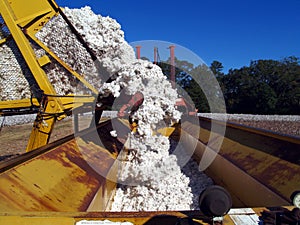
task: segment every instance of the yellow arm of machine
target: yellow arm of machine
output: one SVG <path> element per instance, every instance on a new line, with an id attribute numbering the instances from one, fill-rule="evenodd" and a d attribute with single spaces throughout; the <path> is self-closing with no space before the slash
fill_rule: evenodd
<path id="1" fill-rule="evenodd" d="M 34 108 L 37 110 L 37 114 L 26 151 L 30 151 L 48 143 L 55 122 L 64 118 L 74 109 L 82 106 L 87 103 L 93 103 L 97 94 L 98 94 L 95 88 L 79 74 L 74 71 L 48 48 L 34 36 L 51 18 L 59 14 L 63 14 L 61 10 L 53 0 L 32 0 L 28 1 L 20 0 L 0 0 L 0 11 L 3 19 L 10 32 L 11 36 L 15 42 L 34 77 L 36 82 L 43 94 L 42 98 L 38 100 L 36 98 L 19 100 L 6 101 L 0 102 L 0 116 L 7 109 L 15 109 Z M 30 41 L 33 41 L 41 47 L 55 60 L 87 87 L 93 95 L 87 96 L 58 96 L 42 67 L 51 61 L 47 55 L 38 58 L 31 46 Z M 85 46 L 94 60 L 95 57 L 87 45 L 80 40 Z M 0 44 L 5 43 L 6 39 L 2 39 Z M 68 21 L 68 25 L 71 26 Z"/>

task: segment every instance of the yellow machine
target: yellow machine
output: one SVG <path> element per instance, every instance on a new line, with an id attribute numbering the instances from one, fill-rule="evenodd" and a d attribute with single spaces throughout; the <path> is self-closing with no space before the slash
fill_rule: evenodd
<path id="1" fill-rule="evenodd" d="M 112 128 L 111 121 L 107 121 L 98 126 L 95 140 L 88 129 L 81 132 L 79 137 L 69 136 L 54 143 L 47 145 L 55 123 L 72 114 L 76 119 L 76 113 L 84 110 L 93 111 L 98 97 L 98 91 L 86 80 L 85 75 L 78 73 L 71 68 L 35 36 L 51 18 L 61 15 L 75 36 L 90 55 L 92 60 L 97 61 L 96 56 L 68 20 L 59 6 L 52 0 L 0 0 L 1 26 L 6 26 L 10 33 L 0 40 L 0 46 L 12 39 L 16 44 L 27 65 L 38 87 L 39 95 L 27 99 L 0 101 L 0 116 L 28 113 L 33 113 L 37 114 L 28 143 L 26 153 L 7 162 L 0 163 L 0 224 L 103 224 L 98 221 L 107 219 L 120 222 L 126 221 L 135 224 L 212 224 L 199 211 L 173 212 L 104 212 L 109 208 L 115 192 L 120 160 L 115 160 L 122 157 L 120 149 L 124 146 L 129 131 L 129 126 L 124 120 L 116 119 L 118 125 L 123 131 L 124 135 L 102 141 L 110 146 L 100 146 L 98 134 L 108 133 Z M 289 205 L 288 195 L 299 187 L 300 175 L 300 166 L 293 161 L 283 160 L 273 153 L 256 150 L 268 148 L 267 138 L 257 146 L 252 146 L 248 143 L 257 138 L 260 133 L 247 133 L 232 125 L 231 130 L 243 139 L 245 143 L 228 136 L 224 140 L 220 152 L 216 153 L 213 148 L 219 141 L 219 135 L 208 130 L 209 122 L 201 122 L 202 127 L 186 121 L 180 125 L 181 139 L 183 146 L 187 151 L 196 149 L 193 156 L 199 161 L 205 154 L 216 155 L 215 159 L 205 172 L 211 175 L 216 183 L 227 188 L 232 196 L 233 203 L 240 207 L 251 206 Z M 58 63 L 72 76 L 86 88 L 88 94 L 80 96 L 74 94 L 66 95 L 58 95 L 43 68 L 53 62 Z M 241 211 L 232 211 L 224 217 L 223 224 L 243 224 L 250 219 L 252 224 L 256 224 L 258 216 L 265 208 L 248 208 Z M 215 194 L 210 190 L 202 199 L 209 209 L 226 212 L 231 203 L 228 198 L 226 209 L 214 198 Z M 290 141 L 285 136 L 279 143 L 277 139 L 276 146 L 287 147 L 287 151 L 299 147 L 300 139 Z M 38 57 L 34 51 L 33 44 L 38 46 L 45 51 L 45 55 Z M 196 132 L 201 129 L 200 136 L 195 136 Z M 172 132 L 165 131 L 166 136 L 170 136 Z M 86 149 L 85 156 L 79 148 Z M 210 144 L 208 153 L 206 143 Z M 216 137 L 210 142 L 210 136 Z M 213 203 L 206 201 L 213 198 Z M 176 130 L 173 134 L 176 140 Z M 215 191 L 222 191 L 218 187 Z M 221 123 L 217 126 L 226 126 Z"/>
<path id="2" fill-rule="evenodd" d="M 42 95 L 37 98 L 33 96 L 31 99 L 25 99 L 0 102 L 0 115 L 7 115 L 29 112 L 27 113 L 37 112 L 37 116 L 34 124 L 27 148 L 27 151 L 31 151 L 48 143 L 55 122 L 62 119 L 71 114 L 73 109 L 84 106 L 91 107 L 97 95 L 97 91 L 90 83 L 85 80 L 84 75 L 79 74 L 73 70 L 63 61 L 57 56 L 46 46 L 35 37 L 36 33 L 53 17 L 61 14 L 80 41 L 94 59 L 96 58 L 80 36 L 68 21 L 61 10 L 53 0 L 42 0 L 32 1 L 14 0 L 16 1 L 1 0 L 0 3 L 1 16 L 5 22 L 1 26 L 7 26 L 10 32 L 10 35 L 0 40 L 0 45 L 12 38 L 15 42 L 34 78 Z M 43 69 L 45 65 L 51 63 L 51 61 L 55 61 L 65 68 L 74 77 L 90 90 L 91 95 L 83 96 L 68 95 L 66 96 L 58 96 L 52 84 Z M 32 47 L 32 41 L 46 51 L 46 54 L 41 57 L 37 57 Z"/>

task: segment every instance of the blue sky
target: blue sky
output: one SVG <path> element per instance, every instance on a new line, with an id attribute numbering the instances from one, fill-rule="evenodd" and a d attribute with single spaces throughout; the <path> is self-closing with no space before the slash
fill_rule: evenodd
<path id="1" fill-rule="evenodd" d="M 120 23 L 125 34 L 125 38 L 128 42 L 132 42 L 146 40 L 158 40 L 170 42 L 180 45 L 190 50 L 203 59 L 205 63 L 209 65 L 214 59 L 223 63 L 225 73 L 231 68 L 239 68 L 243 66 L 248 66 L 251 60 L 264 59 L 272 59 L 279 60 L 285 57 L 292 56 L 300 57 L 300 0 L 183 0 L 185 1 L 159 0 L 146 1 L 140 0 L 132 0 L 128 1 L 122 0 L 56 0 L 60 6 L 66 6 L 70 8 L 77 8 L 89 5 L 95 13 L 114 18 Z M 143 47 L 140 54 L 143 56 Z M 167 51 L 166 48 L 158 51 Z"/>

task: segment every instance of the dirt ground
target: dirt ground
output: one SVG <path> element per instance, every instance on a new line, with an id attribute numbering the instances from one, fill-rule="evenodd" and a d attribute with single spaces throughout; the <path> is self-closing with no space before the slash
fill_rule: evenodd
<path id="1" fill-rule="evenodd" d="M 32 128 L 32 124 L 22 124 L 24 125 L 6 126 L 2 127 L 0 133 L 0 161 L 24 153 L 29 139 Z M 56 122 L 56 123 L 50 138 L 50 142 L 54 142 L 54 141 L 72 134 L 74 133 L 74 127 L 72 118 L 68 119 L 65 119 L 61 121 Z M 89 117 L 79 119 L 79 129 L 83 129 L 88 127 L 90 123 L 91 118 Z"/>

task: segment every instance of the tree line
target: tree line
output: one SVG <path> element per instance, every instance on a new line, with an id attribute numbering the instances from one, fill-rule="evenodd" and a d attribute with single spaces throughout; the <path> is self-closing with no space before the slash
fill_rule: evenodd
<path id="1" fill-rule="evenodd" d="M 223 72 L 223 66 L 221 62 L 217 61 L 213 61 L 210 66 L 204 64 L 196 66 L 189 62 L 182 60 L 175 59 L 176 69 L 175 68 L 176 78 L 176 83 L 180 86 L 179 91 L 181 95 L 190 97 L 199 112 L 211 112 L 210 96 L 222 95 L 225 102 L 227 113 L 262 114 L 275 114 L 300 115 L 300 70 L 299 57 L 291 56 L 280 60 L 259 60 L 251 61 L 249 66 L 245 66 L 238 69 L 231 69 L 226 73 Z M 171 67 L 168 59 L 166 62 L 159 62 L 158 64 L 166 75 L 169 76 Z M 213 80 L 218 80 L 218 88 Z"/>

